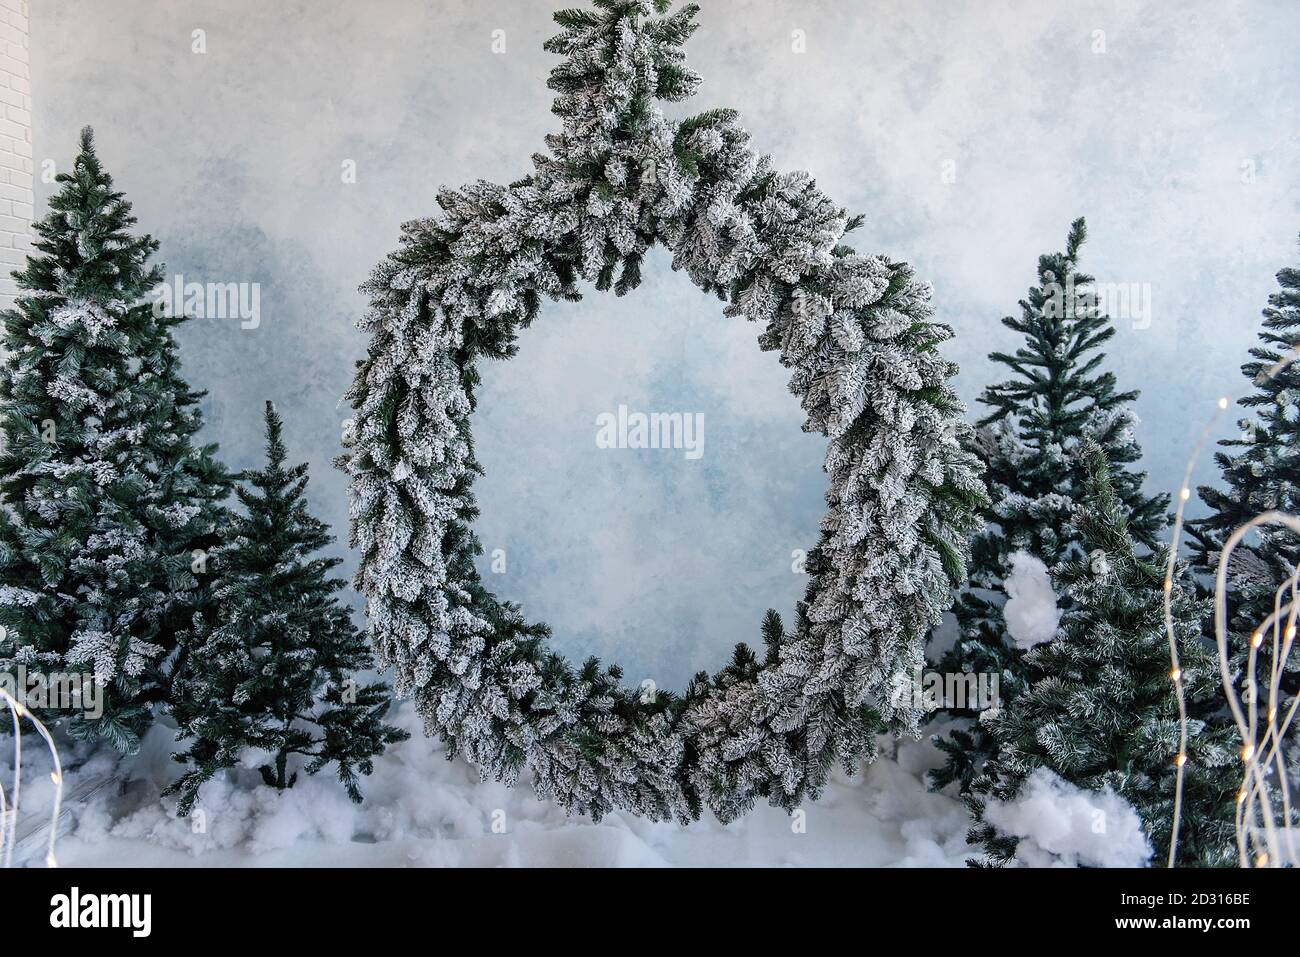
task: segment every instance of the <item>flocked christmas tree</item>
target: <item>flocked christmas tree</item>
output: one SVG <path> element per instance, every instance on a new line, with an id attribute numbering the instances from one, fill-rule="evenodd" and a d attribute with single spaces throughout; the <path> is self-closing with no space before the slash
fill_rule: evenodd
<path id="1" fill-rule="evenodd" d="M 333 541 L 327 526 L 309 513 L 305 496 L 307 465 L 286 466 L 281 420 L 269 401 L 265 410 L 268 460 L 264 468 L 245 473 L 236 493 L 247 514 L 232 516 L 213 555 L 217 577 L 215 622 L 198 615 L 185 667 L 176 684 L 174 710 L 182 738 L 190 738 L 188 750 L 175 757 L 189 768 L 170 790 L 180 794 L 179 813 L 188 814 L 203 783 L 221 770 L 236 766 L 246 753 L 265 752 L 268 762 L 259 768 L 265 783 L 281 789 L 293 786 L 298 774 L 289 761 L 301 760 L 310 775 L 333 763 L 350 798 L 361 801 L 357 776 L 371 773 L 373 758 L 389 744 L 407 738 L 405 732 L 383 722 L 389 706 L 389 691 L 381 682 L 358 686 L 356 673 L 374 668 L 371 654 L 336 595 L 344 583 L 327 575 L 342 560 L 317 554 Z"/>
<path id="2" fill-rule="evenodd" d="M 1290 364 L 1269 376 L 1271 368 L 1300 345 L 1300 268 L 1283 268 L 1276 276 L 1280 288 L 1268 297 L 1259 344 L 1250 351 L 1251 360 L 1242 366 L 1242 372 L 1255 386 L 1239 403 L 1250 414 L 1240 421 L 1241 437 L 1220 441 L 1225 450 L 1215 456 L 1228 488 L 1200 487 L 1201 498 L 1212 511 L 1204 518 L 1188 524 L 1193 540 L 1193 565 L 1211 580 L 1217 570 L 1222 544 L 1235 530 L 1259 514 L 1273 509 L 1300 516 L 1300 366 Z M 1230 647 L 1239 678 L 1251 633 L 1272 613 L 1278 588 L 1290 580 L 1300 559 L 1300 541 L 1293 532 L 1276 525 L 1259 527 L 1234 550 L 1228 571 Z M 1263 643 L 1256 666 L 1262 700 L 1271 668 L 1271 641 Z M 1281 690 L 1293 696 L 1297 689 L 1296 665 L 1284 666 Z"/>
<path id="3" fill-rule="evenodd" d="M 1164 615 L 1164 586 L 1167 552 L 1144 552 L 1128 526 L 1128 509 L 1111 480 L 1105 452 L 1089 442 L 1081 458 L 1087 471 L 1085 503 L 1071 517 L 1087 555 L 1065 559 L 1054 570 L 1056 585 L 1072 599 L 1056 640 L 1036 646 L 1024 655 L 1025 689 L 983 725 L 995 752 L 973 784 L 967 801 L 978 821 L 969 838 L 985 847 L 988 863 L 1003 864 L 1013 856 L 1018 841 L 983 820 L 984 801 L 1015 799 L 1032 770 L 1045 766 L 1067 781 L 1090 791 L 1108 788 L 1128 801 L 1139 814 L 1158 865 L 1167 861 L 1180 745 L 1179 716 Z M 1241 773 L 1235 728 L 1226 713 L 1216 654 L 1201 638 L 1201 622 L 1208 608 L 1181 567 L 1171 592 L 1172 615 L 1181 666 L 1176 679 L 1182 683 L 1189 719 L 1185 757 L 1178 864 L 1189 866 L 1225 865 L 1235 860 L 1234 809 Z"/>
<path id="4" fill-rule="evenodd" d="M 1103 314 L 1092 288 L 1093 278 L 1079 271 L 1079 253 L 1087 232 L 1082 217 L 1072 224 L 1064 251 L 1041 255 L 1037 266 L 1038 282 L 1020 304 L 1021 316 L 1003 318 L 1003 324 L 1024 336 L 1024 343 L 1012 354 L 994 352 L 990 358 L 1013 373 L 1009 379 L 986 388 L 979 400 L 991 410 L 979 423 L 972 448 L 984 464 L 992 502 L 986 528 L 973 539 L 969 587 L 961 594 L 955 610 L 959 629 L 957 644 L 937 663 L 940 671 L 998 674 L 1000 698 L 1009 702 L 1024 688 L 1023 648 L 1009 635 L 1003 611 L 1007 597 L 1004 586 L 1011 554 L 1023 551 L 1051 567 L 1064 559 L 1081 557 L 1082 547 L 1074 516 L 1087 474 L 1078 450 L 1086 437 L 1100 445 L 1112 467 L 1111 485 L 1127 517 L 1130 532 L 1141 545 L 1154 546 L 1163 530 L 1167 496 L 1146 496 L 1141 489 L 1145 474 L 1127 467 L 1141 458 L 1130 405 L 1139 393 L 1118 390 L 1114 373 L 1100 369 L 1106 355 L 1099 350 L 1116 333 L 1110 319 Z M 964 791 L 991 753 L 991 739 L 977 721 L 936 742 L 947 754 L 947 763 L 931 775 L 936 787 L 957 780 Z"/>
<path id="5" fill-rule="evenodd" d="M 20 289 L 16 309 L 4 313 L 4 363 L 0 375 L 0 418 L 5 450 L 0 459 L 0 621 L 7 629 L 0 643 L 0 669 L 91 674 L 105 686 L 103 716 L 73 715 L 70 732 L 130 750 L 169 689 L 162 667 L 176 649 L 175 625 L 206 602 L 204 585 L 192 572 L 193 554 L 211 542 L 229 480 L 208 449 L 192 444 L 201 422 L 193 393 L 180 377 L 172 331 L 177 321 L 159 316 L 145 297 L 161 278 L 162 268 L 148 263 L 157 241 L 131 235 L 131 208 L 100 163 L 87 127 L 71 172 L 59 174 L 47 217 L 35 224 L 35 253 L 15 276 Z"/>

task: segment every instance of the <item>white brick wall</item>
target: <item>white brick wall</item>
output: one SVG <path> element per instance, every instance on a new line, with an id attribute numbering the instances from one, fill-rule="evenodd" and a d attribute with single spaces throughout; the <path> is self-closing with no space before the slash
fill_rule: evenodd
<path id="1" fill-rule="evenodd" d="M 30 226 L 33 215 L 33 167 L 29 43 L 29 0 L 0 0 L 0 308 L 8 308 L 13 304 L 16 287 L 8 273 L 23 264 L 30 246 Z"/>

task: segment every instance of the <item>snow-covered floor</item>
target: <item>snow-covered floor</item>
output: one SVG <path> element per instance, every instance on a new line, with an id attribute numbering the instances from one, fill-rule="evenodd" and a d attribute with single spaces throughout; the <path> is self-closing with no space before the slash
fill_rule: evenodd
<path id="1" fill-rule="evenodd" d="M 958 800 L 926 791 L 923 772 L 935 763 L 937 753 L 927 741 L 882 744 L 883 756 L 854 778 L 836 774 L 821 800 L 806 807 L 802 820 L 766 806 L 725 827 L 710 817 L 684 828 L 614 813 L 595 825 L 537 800 L 528 783 L 513 789 L 480 780 L 463 760 L 447 761 L 440 745 L 423 737 L 409 703 L 396 707 L 392 720 L 411 731 L 411 739 L 389 749 L 363 784 L 366 802 L 354 806 L 327 770 L 281 793 L 262 785 L 253 765 L 208 783 L 190 820 L 174 817 L 172 800 L 158 797 L 162 787 L 180 772 L 171 758 L 173 732 L 160 724 L 150 731 L 139 754 L 122 759 L 104 750 L 63 756 L 78 767 L 66 775 L 66 792 L 73 796 L 107 775 L 114 779 L 87 798 L 70 800 L 57 849 L 59 864 L 68 866 L 671 866 L 962 866 L 972 853 L 964 838 L 969 821 Z M 28 746 L 24 754 L 24 789 L 21 833 L 48 812 L 52 788 L 43 754 Z M 45 851 L 38 838 L 24 844 L 24 863 L 40 865 Z"/>

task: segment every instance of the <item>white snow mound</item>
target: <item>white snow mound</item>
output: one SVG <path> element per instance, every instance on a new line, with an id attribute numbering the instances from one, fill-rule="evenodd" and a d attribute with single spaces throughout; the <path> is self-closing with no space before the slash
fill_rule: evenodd
<path id="1" fill-rule="evenodd" d="M 1021 549 L 1009 555 L 1011 569 L 1004 586 L 1009 599 L 1004 606 L 1004 616 L 1008 632 L 1017 647 L 1026 650 L 1034 646 L 1051 640 L 1055 636 L 1061 614 L 1047 567 L 1040 559 Z"/>
<path id="2" fill-rule="evenodd" d="M 1027 778 L 1022 791 L 1015 800 L 1006 802 L 992 801 L 985 806 L 985 820 L 1007 834 L 1021 838 L 1016 855 L 1017 863 L 1033 867 L 1139 867 L 1148 865 L 1153 851 L 1137 813 L 1127 801 L 1109 790 L 1101 792 L 1086 791 L 1064 780 L 1047 768 L 1038 768 Z"/>

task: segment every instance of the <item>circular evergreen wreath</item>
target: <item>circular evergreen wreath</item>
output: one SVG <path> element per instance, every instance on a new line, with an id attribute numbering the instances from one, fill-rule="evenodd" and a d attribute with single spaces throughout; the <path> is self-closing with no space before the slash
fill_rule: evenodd
<path id="1" fill-rule="evenodd" d="M 952 330 L 931 320 L 930 291 L 904 264 L 855 253 L 839 241 L 859 221 L 831 203 L 806 173 L 779 174 L 752 152 L 734 111 L 719 109 L 674 123 L 655 104 L 690 97 L 701 79 L 685 66 L 684 43 L 694 29 L 694 4 L 668 14 L 669 0 L 596 0 L 594 9 L 556 13 L 562 31 L 545 48 L 564 57 L 548 80 L 563 127 L 533 159 L 534 173 L 505 187 L 482 181 L 438 194 L 441 215 L 404 223 L 400 245 L 361 287 L 372 302 L 360 324 L 371 340 L 347 397 L 355 411 L 340 462 L 350 476 L 351 544 L 361 552 L 356 584 L 368 600 L 369 635 L 381 663 L 393 666 L 398 696 L 413 696 L 426 727 L 489 776 L 511 784 L 530 766 L 539 795 L 597 819 L 614 808 L 687 823 L 708 806 L 723 822 L 739 817 L 761 797 L 787 810 L 818 796 L 836 759 L 848 766 L 872 751 L 875 731 L 917 732 L 920 711 L 888 692 L 922 663 L 923 640 L 950 603 L 951 587 L 964 578 L 966 543 L 985 495 L 974 458 L 962 449 L 963 408 L 947 381 L 957 369 L 936 350 Z M 717 676 L 698 675 L 683 695 L 641 696 L 593 658 L 577 669 L 545 646 L 549 630 L 485 589 L 473 562 L 482 549 L 473 532 L 475 459 L 470 428 L 480 358 L 508 359 L 544 300 L 577 300 L 583 279 L 621 295 L 638 284 L 642 255 L 656 241 L 671 249 L 674 267 L 727 303 L 723 313 L 762 323 L 761 348 L 778 351 L 808 418 L 803 428 L 827 435 L 828 511 L 807 564 L 810 583 L 791 630 L 771 611 L 762 625 L 768 649 L 761 660 L 743 644 Z"/>

